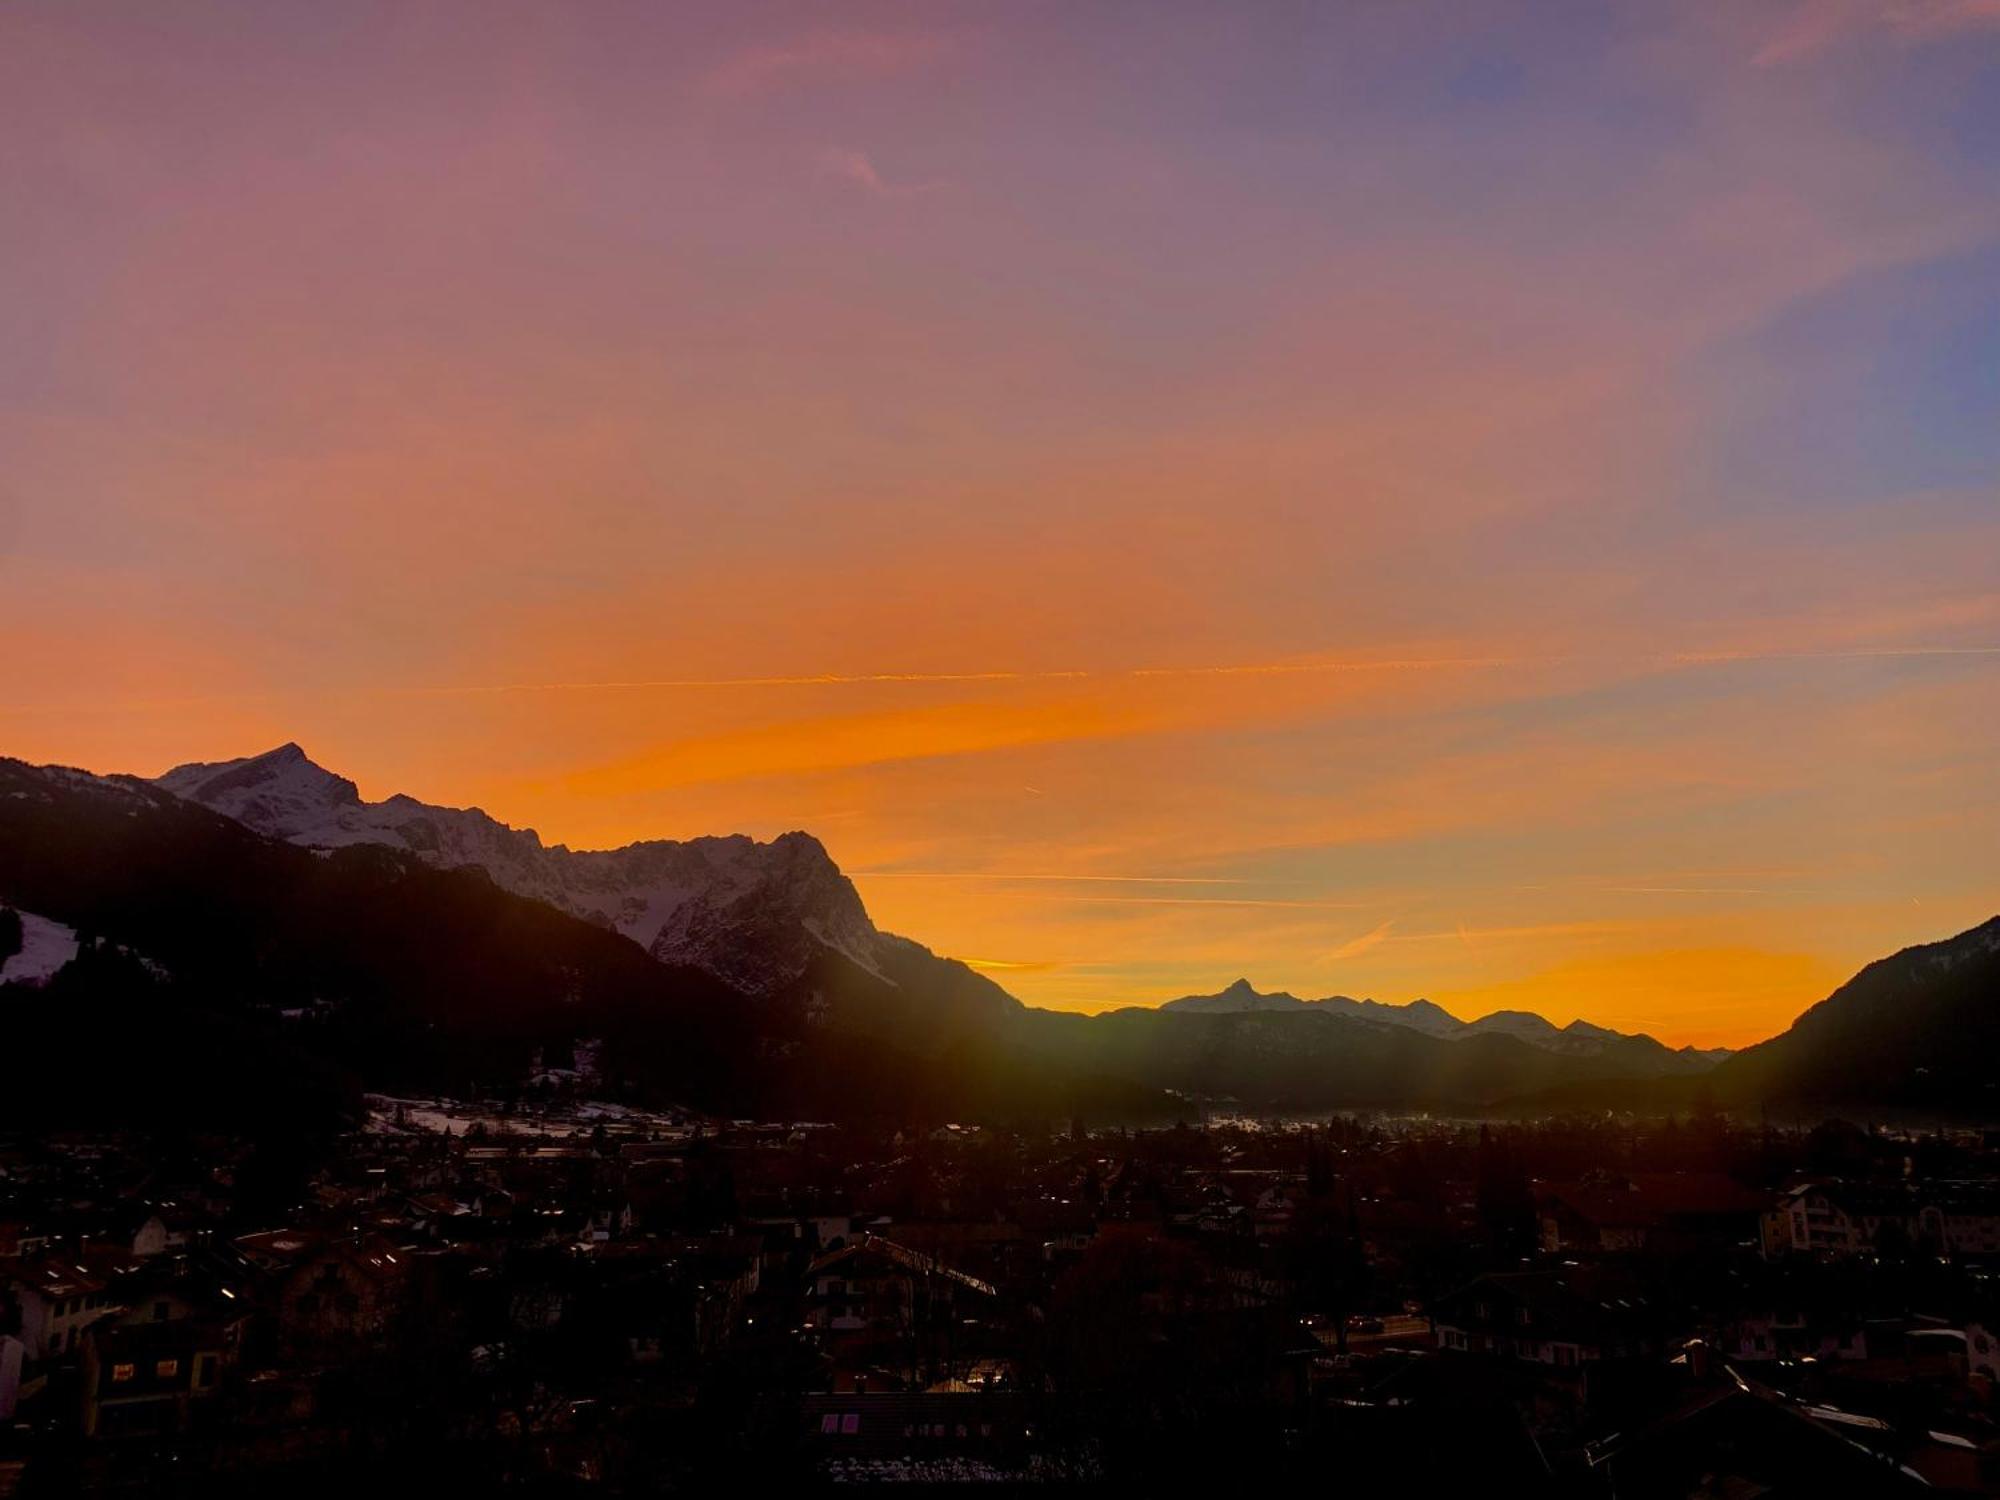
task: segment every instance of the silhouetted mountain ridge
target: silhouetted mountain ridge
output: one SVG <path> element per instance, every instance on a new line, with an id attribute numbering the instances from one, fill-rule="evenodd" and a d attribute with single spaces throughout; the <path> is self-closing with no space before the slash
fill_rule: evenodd
<path id="1" fill-rule="evenodd" d="M 1717 1097 L 1990 1104 L 1985 1064 L 2000 1036 L 2000 918 L 1948 942 L 1914 948 L 1869 966 L 1785 1033 L 1707 1074 L 1705 1055 L 1578 1021 L 1560 1029 L 1530 1012 L 1500 1012 L 1465 1024 L 1432 1004 L 1263 994 L 1241 979 L 1218 994 L 1092 1016 L 1028 1009 L 978 972 L 876 929 L 823 848 L 805 835 L 628 845 L 618 879 L 672 866 L 699 879 L 651 889 L 642 920 L 622 923 L 517 892 L 463 852 L 493 839 L 496 863 L 533 858 L 540 840 L 471 811 L 433 809 L 405 798 L 371 803 L 289 745 L 250 761 L 182 769 L 157 782 L 0 760 L 0 906 L 17 910 L 35 962 L 9 961 L 61 1003 L 20 1008 L 50 1047 L 81 1025 L 131 1098 L 146 1098 L 160 1068 L 205 1079 L 219 1099 L 242 1093 L 213 1060 L 234 1050 L 267 1071 L 382 1086 L 504 1086 L 533 1050 L 598 1036 L 624 1085 L 732 1110 L 822 1114 L 1155 1116 L 1206 1104 L 1305 1110 L 1341 1107 L 1483 1108 L 1522 1098 L 1600 1097 L 1623 1106 L 1713 1081 Z M 704 965 L 671 962 L 668 930 L 699 933 Z M 79 1095 L 31 1082 L 21 1099 L 74 1108 Z M 281 839 L 206 805 L 210 800 L 291 834 Z M 816 919 L 844 908 L 845 938 L 830 942 Z M 717 970 L 755 973 L 752 992 L 721 982 Z"/>
<path id="2" fill-rule="evenodd" d="M 1945 941 L 1911 947 L 1867 965 L 1826 999 L 1807 1010 L 1783 1034 L 1742 1051 L 1715 1071 L 1715 1088 L 1732 1096 L 1792 1102 L 1876 1103 L 1909 1107 L 1972 1108 L 2000 1115 L 2000 1087 L 1992 1064 L 2000 1052 L 2000 915 Z"/>
<path id="3" fill-rule="evenodd" d="M 1259 993 L 1247 979 L 1238 979 L 1217 994 L 1185 996 L 1165 1002 L 1157 1009 L 1172 1015 L 1273 1014 L 1324 1013 L 1405 1027 L 1436 1038 L 1458 1040 L 1480 1035 L 1508 1035 L 1539 1049 L 1583 1057 L 1621 1057 L 1626 1067 L 1643 1076 L 1704 1071 L 1728 1055 L 1727 1050 L 1671 1049 L 1644 1034 L 1625 1034 L 1578 1019 L 1561 1028 L 1532 1012 L 1502 1010 L 1466 1023 L 1424 998 L 1401 1004 L 1335 995 L 1306 1001 L 1286 992 Z"/>

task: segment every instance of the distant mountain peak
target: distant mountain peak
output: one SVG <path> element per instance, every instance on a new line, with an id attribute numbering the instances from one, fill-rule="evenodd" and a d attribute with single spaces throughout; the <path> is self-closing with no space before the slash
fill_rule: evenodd
<path id="1" fill-rule="evenodd" d="M 1502 1030 L 1519 1028 L 1540 1031 L 1550 1031 L 1559 1030 L 1553 1024 L 1537 1013 L 1514 1009 L 1503 1009 L 1489 1013 L 1468 1024 L 1476 1028 Z"/>
<path id="2" fill-rule="evenodd" d="M 248 822 L 236 809 L 269 802 L 273 805 L 264 815 L 267 820 L 284 816 L 277 809 L 278 803 L 328 808 L 360 802 L 356 784 L 315 763 L 296 742 L 288 742 L 260 754 L 217 763 L 187 763 L 156 777 L 154 783 L 180 797 L 197 801 Z"/>
<path id="3" fill-rule="evenodd" d="M 1615 1038 L 1622 1035 L 1614 1030 L 1596 1025 L 1577 1017 L 1560 1029 L 1565 1035 L 1601 1038 Z"/>
<path id="4" fill-rule="evenodd" d="M 1218 992 L 1210 995 L 1190 995 L 1162 1003 L 1158 1008 L 1163 1011 L 1221 1014 L 1291 1010 L 1307 1004 L 1288 993 L 1261 993 L 1245 978 L 1239 978 Z"/>

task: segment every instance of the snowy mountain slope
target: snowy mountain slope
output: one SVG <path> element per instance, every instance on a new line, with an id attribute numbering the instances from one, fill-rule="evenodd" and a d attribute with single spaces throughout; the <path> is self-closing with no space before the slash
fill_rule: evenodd
<path id="1" fill-rule="evenodd" d="M 0 962 L 0 984 L 43 984 L 78 954 L 78 944 L 75 929 L 27 911 L 17 911 L 22 933 L 18 950 Z"/>
<path id="2" fill-rule="evenodd" d="M 854 889 L 816 839 L 800 831 L 763 843 L 743 836 L 647 841 L 604 852 L 545 845 L 534 831 L 513 829 L 479 810 L 437 807 L 400 794 L 376 803 L 362 800 L 354 783 L 316 764 L 294 743 L 263 754 L 221 763 L 182 765 L 154 779 L 158 787 L 236 819 L 254 830 L 311 848 L 380 844 L 405 849 L 442 868 L 480 868 L 499 885 L 632 937 L 663 962 L 696 967 L 747 993 L 769 995 L 798 977 L 821 950 L 831 949 L 877 977 L 882 976 L 885 935 L 877 933 Z"/>

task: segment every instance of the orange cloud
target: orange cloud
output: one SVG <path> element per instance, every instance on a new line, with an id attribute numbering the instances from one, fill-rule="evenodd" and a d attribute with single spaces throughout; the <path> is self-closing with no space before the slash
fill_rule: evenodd
<path id="1" fill-rule="evenodd" d="M 890 762 L 965 755 L 1030 745 L 1134 734 L 1148 726 L 1143 718 L 1086 700 L 1016 706 L 977 702 L 824 717 L 679 742 L 631 759 L 565 777 L 565 789 L 579 796 L 616 795 L 709 782 L 875 766 Z"/>
<path id="2" fill-rule="evenodd" d="M 1433 84 L 1459 46 L 1425 7 L 1390 7 L 1311 64 L 1412 70 L 1413 87 L 1317 88 L 1247 18 L 1227 52 L 1171 9 L 1140 33 L 1071 7 L 983 22 L 978 49 L 934 31 L 828 27 L 821 15 L 626 6 L 582 24 L 425 11 L 426 47 L 297 45 L 282 8 L 133 29 L 109 6 L 0 13 L 0 113 L 34 151 L 0 154 L 5 273 L 36 292 L 26 337 L 0 340 L 0 750 L 135 771 L 298 739 L 365 789 L 468 802 L 580 846 L 729 830 L 821 832 L 885 924 L 955 953 L 1038 955 L 1007 982 L 1031 1000 L 1092 1008 L 1212 987 L 1241 973 L 1297 992 L 1470 992 L 1626 953 L 1812 952 L 1841 967 L 1991 914 L 1999 696 L 1989 497 L 1932 491 L 1921 463 L 1873 496 L 1827 499 L 1772 438 L 1747 484 L 1718 459 L 1764 398 L 1839 364 L 1765 339 L 1812 309 L 1863 303 L 2000 233 L 1977 162 L 1937 148 L 1932 37 L 1987 24 L 1992 0 L 1804 6 L 1781 37 L 1741 6 L 1666 7 L 1558 74 L 1525 6 L 1518 55 L 1546 108 L 1439 113 Z M 811 162 L 873 199 L 937 177 L 953 187 L 903 214 L 798 189 Z M 1800 61 L 1839 50 L 1842 87 L 1744 57 Z M 1764 868 L 1799 876 L 1605 874 Z"/>

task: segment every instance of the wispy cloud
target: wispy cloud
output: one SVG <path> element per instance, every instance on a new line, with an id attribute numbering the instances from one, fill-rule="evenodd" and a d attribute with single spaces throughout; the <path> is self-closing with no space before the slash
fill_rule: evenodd
<path id="1" fill-rule="evenodd" d="M 1572 666 L 1616 666 L 1650 669 L 1765 663 L 1802 663 L 1936 658 L 2000 658 L 2000 645 L 1975 645 L 1920 645 L 1822 650 L 1777 650 L 1753 649 L 1596 654 L 1590 653 L 1513 654 L 1480 656 L 1305 658 L 1218 664 L 1176 664 L 1122 668 L 980 669 L 922 672 L 812 673 L 761 676 L 583 680 L 423 686 L 390 691 L 438 695 L 733 688 L 824 687 L 828 686 L 993 684 L 1155 678 L 1270 677 L 1422 673 Z"/>
<path id="2" fill-rule="evenodd" d="M 1355 958 L 1373 949 L 1389 938 L 1394 926 L 1393 921 L 1384 921 L 1374 929 L 1349 940 L 1331 951 L 1327 958 L 1335 961 Z"/>
<path id="3" fill-rule="evenodd" d="M 852 83 L 876 80 L 919 68 L 947 51 L 948 42 L 936 35 L 846 32 L 817 34 L 781 44 L 748 49 L 715 66 L 700 80 L 699 92 L 715 100 L 737 100 L 758 97 L 787 88 L 819 83 Z"/>
<path id="4" fill-rule="evenodd" d="M 1883 20 L 1891 29 L 1910 36 L 1934 38 L 1970 31 L 2000 28 L 2000 0 L 1905 0 L 1885 8 Z"/>
<path id="5" fill-rule="evenodd" d="M 885 179 L 869 155 L 857 149 L 826 145 L 814 154 L 822 171 L 856 185 L 871 195 L 887 198 L 909 197 L 936 190 L 944 185 L 935 181 L 910 184 L 892 184 Z"/>
<path id="6" fill-rule="evenodd" d="M 1023 900 L 1033 899 L 1074 904 L 1148 906 L 1194 906 L 1260 908 L 1287 910 L 1362 910 L 1372 903 L 1243 897 L 1191 897 L 1099 896 L 1057 892 L 1021 891 L 995 893 L 996 898 Z"/>
<path id="7" fill-rule="evenodd" d="M 1258 679 L 1411 676 L 1581 668 L 1644 672 L 1760 665 L 1800 665 L 1958 659 L 1968 661 L 2000 659 L 2000 644 L 1920 645 L 1826 649 L 1739 649 L 1534 653 L 1481 656 L 1302 658 L 1219 664 L 1175 664 L 1133 667 L 786 673 L 781 674 L 525 680 L 357 687 L 347 695 L 357 698 L 468 698 L 544 694 L 617 694 L 682 691 L 808 689 L 889 686 L 953 686 L 1139 682 L 1162 679 Z M 280 703 L 286 694 L 266 691 L 93 699 L 84 703 L 57 700 L 0 702 L 0 716 L 122 712 L 237 703 Z"/>
<path id="8" fill-rule="evenodd" d="M 1265 885 L 1275 882 L 1249 880 L 1238 877 L 1196 877 L 1104 874 L 979 872 L 973 871 L 855 870 L 850 873 L 856 878 L 933 880 L 952 881 L 1144 884 L 1201 886 L 1258 884 Z"/>
<path id="9" fill-rule="evenodd" d="M 2000 28 L 2000 0 L 1905 0 L 1892 4 L 1871 3 L 1867 0 L 1807 0 L 1753 53 L 1752 64 L 1761 68 L 1779 67 L 1807 59 L 1848 40 L 1878 35 L 1913 43 L 1931 42 L 1975 31 Z"/>
<path id="10" fill-rule="evenodd" d="M 970 703 L 872 713 L 832 715 L 674 741 L 646 753 L 567 776 L 565 785 L 583 795 L 622 795 L 711 782 L 871 766 L 1142 732 L 1153 725 L 1145 716 L 1081 699 L 1064 703 L 1038 703 L 1022 706 Z"/>
<path id="11" fill-rule="evenodd" d="M 1615 894 L 1712 895 L 1753 896 L 1811 894 L 1808 890 L 1797 888 L 1702 886 L 1611 886 L 1603 888 Z"/>
<path id="12" fill-rule="evenodd" d="M 1453 929 L 1387 934 L 1380 940 L 1402 944 L 1423 944 L 1456 942 L 1467 945 L 1486 940 L 1513 940 L 1596 936 L 1632 930 L 1631 924 L 1612 921 L 1583 921 L 1480 928 L 1471 928 L 1462 923 Z"/>

